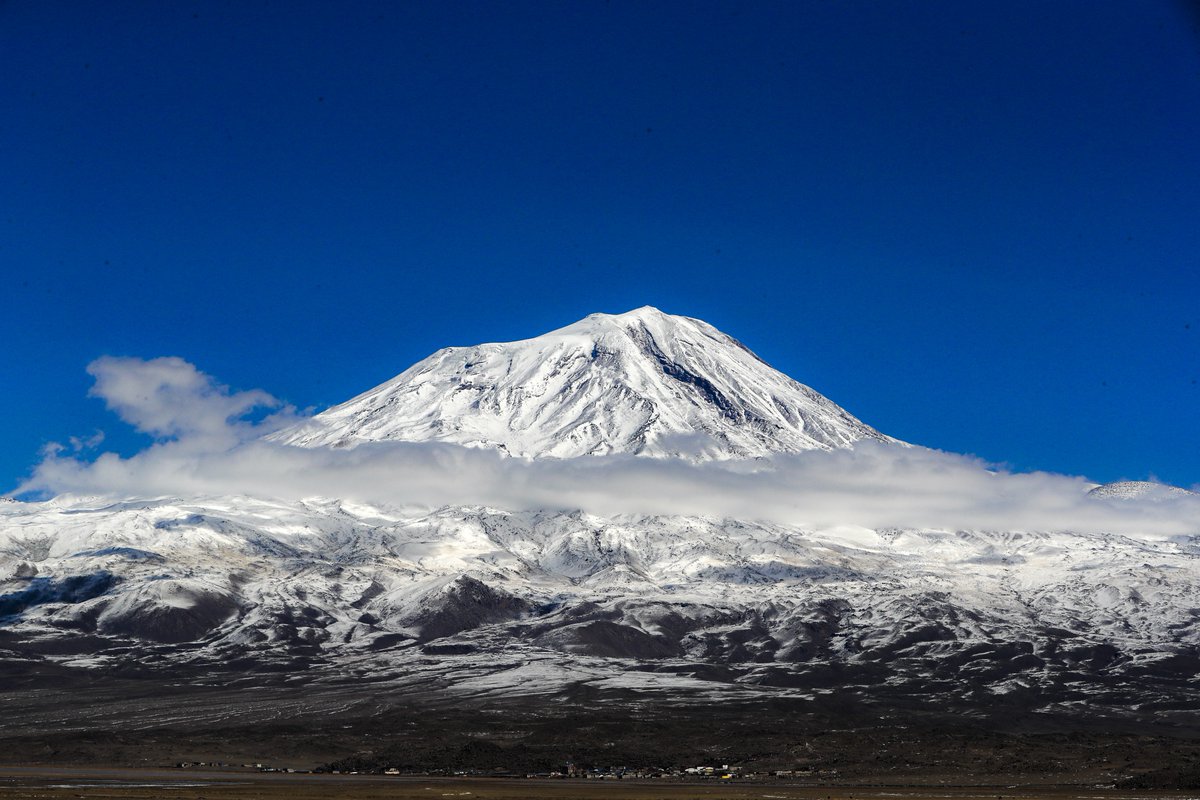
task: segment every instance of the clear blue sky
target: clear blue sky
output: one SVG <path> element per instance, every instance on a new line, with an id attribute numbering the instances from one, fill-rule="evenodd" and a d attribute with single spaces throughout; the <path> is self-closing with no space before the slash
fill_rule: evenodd
<path id="1" fill-rule="evenodd" d="M 441 346 L 530 337 L 593 312 L 647 305 L 706 319 L 879 429 L 909 441 L 1007 463 L 1107 480 L 1153 476 L 1187 486 L 1200 479 L 1200 17 L 1183 2 L 959 2 L 519 2 L 510 3 L 76 2 L 13 0 L 0 4 L 0 491 L 13 487 L 45 442 L 105 430 L 108 446 L 125 452 L 142 444 L 87 394 L 86 363 L 101 355 L 181 356 L 237 388 L 260 387 L 301 407 L 327 407 L 384 380 Z"/>

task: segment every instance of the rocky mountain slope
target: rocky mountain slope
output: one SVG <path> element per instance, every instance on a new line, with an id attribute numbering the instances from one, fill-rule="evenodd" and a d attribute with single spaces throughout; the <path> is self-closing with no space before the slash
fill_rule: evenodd
<path id="1" fill-rule="evenodd" d="M 555 695 L 583 684 L 685 697 L 778 693 L 813 697 L 840 687 L 939 695 L 967 704 L 1030 704 L 1047 710 L 1158 709 L 1163 715 L 1190 714 L 1199 670 L 1200 538 L 1141 540 L 1103 535 L 840 528 L 817 530 L 704 518 L 617 518 L 457 507 L 418 514 L 324 500 L 290 504 L 229 498 L 116 502 L 92 498 L 62 498 L 48 503 L 0 506 L 0 613 L 5 620 L 0 649 L 6 662 L 45 660 L 83 669 L 114 669 L 132 660 L 153 668 L 200 664 L 303 671 L 336 666 L 366 677 L 405 673 L 465 695 Z"/>
<path id="2" fill-rule="evenodd" d="M 1123 499 L 1169 500 L 1178 498 L 1196 496 L 1195 492 L 1178 487 L 1147 481 L 1118 481 L 1094 487 L 1089 491 L 1090 495 L 1096 497 Z"/>

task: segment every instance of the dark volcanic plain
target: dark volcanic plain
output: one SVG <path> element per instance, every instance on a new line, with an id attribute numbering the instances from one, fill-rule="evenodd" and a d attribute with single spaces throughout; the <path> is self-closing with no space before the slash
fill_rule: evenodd
<path id="1" fill-rule="evenodd" d="M 165 797 L 183 800 L 241 800 L 283 798 L 290 800 L 338 800 L 386 798 L 409 800 L 449 797 L 482 798 L 486 800 L 592 800 L 702 800 L 746 800 L 763 797 L 773 800 L 989 800 L 1140 800 L 1144 798 L 1188 798 L 1187 794 L 1042 787 L 1004 789 L 1002 795 L 992 788 L 954 787 L 895 789 L 802 786 L 791 782 L 687 783 L 657 781 L 531 780 L 521 779 L 353 776 L 339 775 L 254 775 L 229 772 L 198 772 L 184 777 L 161 770 L 0 769 L 0 797 L 20 799 L 94 797 L 125 798 L 136 800 Z"/>
<path id="2" fill-rule="evenodd" d="M 161 770 L 130 770 L 0 769 L 0 797 L 27 799 L 37 798 L 105 797 L 144 800 L 151 798 L 177 798 L 181 800 L 265 800 L 276 797 L 291 800 L 371 800 L 378 798 L 409 800 L 449 797 L 467 797 L 488 800 L 591 800 L 700 800 L 746 800 L 763 797 L 773 800 L 983 800 L 1140 800 L 1144 798 L 1188 798 L 1186 794 L 1039 787 L 1033 788 L 1005 788 L 1003 795 L 991 788 L 953 787 L 894 789 L 801 786 L 790 782 L 756 783 L 672 783 L 661 781 L 610 781 L 351 776 L 337 775 L 255 775 L 201 771 L 184 777 Z"/>
<path id="3" fill-rule="evenodd" d="M 958 708 L 912 696 L 863 695 L 850 686 L 815 699 L 678 701 L 624 691 L 586 692 L 553 696 L 473 699 L 394 683 L 302 674 L 183 673 L 180 669 L 113 674 L 30 664 L 24 669 L 9 663 L 0 678 L 0 762 L 12 766 L 153 768 L 198 761 L 308 769 L 329 765 L 342 770 L 469 771 L 514 775 L 562 769 L 568 760 L 582 767 L 668 768 L 730 764 L 748 771 L 801 770 L 785 781 L 692 789 L 657 780 L 644 791 L 622 784 L 620 797 L 691 797 L 809 796 L 776 792 L 772 787 L 835 787 L 848 797 L 851 787 L 997 787 L 986 796 L 1011 795 L 1010 787 L 1105 787 L 1120 792 L 1200 789 L 1200 720 L 1165 725 L 1152 713 L 1114 718 L 1024 712 L 1016 702 L 1000 707 Z M 237 778 L 244 784 L 203 787 L 206 797 L 268 796 L 285 790 L 293 797 L 377 796 L 374 782 L 351 789 L 324 776 L 309 776 L 293 790 L 248 771 Z M 487 797 L 589 797 L 598 788 L 549 780 L 516 786 L 497 778 L 483 788 L 452 789 Z M 157 794 L 102 783 L 71 790 L 84 796 L 194 796 L 186 786 Z M 29 774 L 0 786 L 1 796 L 33 796 L 36 780 Z M 391 797 L 417 796 L 425 787 L 379 775 Z M 195 771 L 173 768 L 171 779 L 186 784 Z M 611 782 L 604 782 L 602 796 L 617 796 Z M 44 796 L 60 796 L 43 781 Z"/>

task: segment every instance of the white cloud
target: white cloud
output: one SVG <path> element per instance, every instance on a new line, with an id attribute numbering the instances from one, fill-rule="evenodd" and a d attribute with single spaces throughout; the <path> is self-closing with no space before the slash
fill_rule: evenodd
<path id="1" fill-rule="evenodd" d="M 92 436 L 86 437 L 81 437 L 71 436 L 68 441 L 73 451 L 78 452 L 94 449 L 104 442 L 105 436 L 104 432 L 98 430 Z"/>
<path id="2" fill-rule="evenodd" d="M 266 392 L 259 390 L 234 392 L 180 357 L 164 357 L 147 360 L 106 356 L 91 362 L 86 370 L 96 379 L 90 394 L 103 399 L 109 409 L 138 430 L 162 439 L 174 439 L 199 449 L 223 449 L 260 434 L 264 425 L 277 427 L 287 422 L 293 413 L 290 408 L 256 425 L 241 421 L 244 416 L 256 408 L 280 408 L 282 403 Z"/>
<path id="3" fill-rule="evenodd" d="M 618 456 L 536 461 L 507 458 L 491 451 L 446 444 L 389 442 L 369 443 L 350 449 L 300 448 L 262 440 L 260 436 L 295 418 L 289 408 L 256 424 L 241 419 L 252 408 L 280 404 L 266 392 L 232 392 L 180 359 L 102 359 L 92 364 L 97 393 L 129 423 L 166 439 L 127 459 L 108 452 L 91 461 L 51 451 L 19 491 L 147 496 L 245 494 L 288 499 L 328 495 L 369 503 L 435 506 L 482 505 L 513 509 L 579 509 L 598 514 L 708 515 L 818 526 L 842 524 L 903 528 L 1096 531 L 1138 535 L 1200 534 L 1200 498 L 1187 496 L 1156 502 L 1104 500 L 1086 496 L 1090 483 L 1081 477 L 1004 471 L 968 456 L 867 442 L 851 449 L 780 456 L 768 462 L 703 463 Z"/>

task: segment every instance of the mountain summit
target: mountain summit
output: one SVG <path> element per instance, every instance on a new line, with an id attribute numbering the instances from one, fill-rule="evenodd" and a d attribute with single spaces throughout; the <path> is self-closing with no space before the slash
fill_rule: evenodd
<path id="1" fill-rule="evenodd" d="M 665 313 L 648 306 L 622 314 L 593 314 L 573 324 L 532 339 L 441 349 L 386 383 L 271 438 L 294 445 L 348 447 L 367 441 L 436 441 L 491 448 L 520 457 L 567 457 L 623 453 L 650 456 L 726 459 L 847 446 L 861 439 L 892 441 L 818 393 L 770 367 L 738 341 L 700 320 Z"/>

